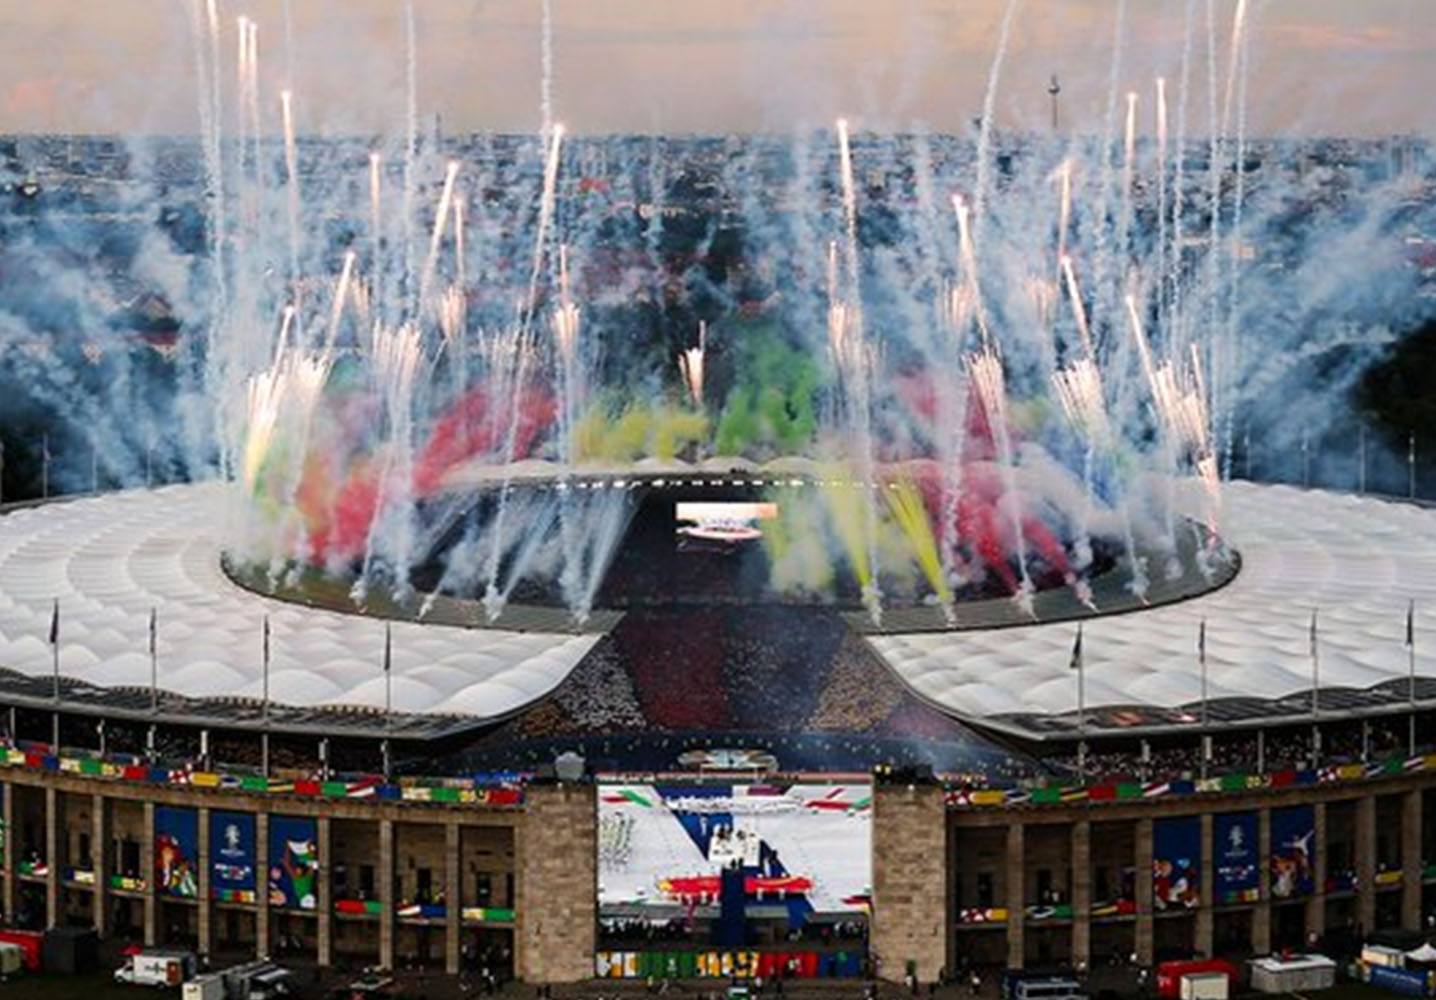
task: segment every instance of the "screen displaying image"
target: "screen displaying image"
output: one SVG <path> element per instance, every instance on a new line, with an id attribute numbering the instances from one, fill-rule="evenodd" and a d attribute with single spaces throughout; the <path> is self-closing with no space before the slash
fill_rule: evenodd
<path id="1" fill-rule="evenodd" d="M 777 517 L 778 509 L 776 503 L 736 501 L 704 502 L 682 501 L 675 504 L 675 515 L 680 543 L 684 540 L 733 545 L 762 538 L 760 521 Z"/>
<path id="2" fill-rule="evenodd" d="M 871 799 L 868 785 L 738 785 L 672 786 L 637 784 L 599 787 L 599 902 L 602 907 L 689 907 L 719 904 L 724 893 L 741 892 L 745 904 L 780 904 L 802 911 L 795 918 L 817 913 L 858 913 L 867 911 L 871 879 Z"/>

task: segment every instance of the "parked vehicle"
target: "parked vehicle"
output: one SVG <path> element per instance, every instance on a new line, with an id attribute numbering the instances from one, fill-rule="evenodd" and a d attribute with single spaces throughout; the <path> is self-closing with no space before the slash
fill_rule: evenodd
<path id="1" fill-rule="evenodd" d="M 226 1000 L 225 985 L 222 976 L 217 973 L 211 973 L 197 977 L 183 984 L 182 991 L 182 1000 Z"/>
<path id="2" fill-rule="evenodd" d="M 220 973 L 225 987 L 224 1000 L 274 1000 L 291 994 L 293 977 L 289 970 L 267 960 L 261 960 L 235 966 Z"/>
<path id="3" fill-rule="evenodd" d="M 0 942 L 0 981 L 7 981 L 11 977 L 19 974 L 24 967 L 26 954 L 24 949 L 19 945 L 12 942 Z"/>
<path id="4" fill-rule="evenodd" d="M 137 985 L 178 987 L 194 977 L 196 972 L 196 961 L 193 952 L 170 950 L 146 949 L 127 958 L 126 964 L 115 971 L 114 978 L 117 983 Z"/>

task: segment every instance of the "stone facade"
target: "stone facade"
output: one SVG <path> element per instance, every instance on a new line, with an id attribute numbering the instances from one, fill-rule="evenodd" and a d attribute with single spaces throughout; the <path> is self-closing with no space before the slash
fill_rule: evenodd
<path id="1" fill-rule="evenodd" d="M 572 982 L 593 976 L 597 932 L 597 789 L 591 784 L 534 784 L 519 808 L 253 795 L 240 791 L 129 784 L 71 774 L 14 769 L 0 774 L 7 823 L 0 903 L 12 920 L 22 908 L 42 925 L 84 921 L 88 912 L 99 929 L 165 945 L 179 931 L 198 933 L 203 946 L 266 948 L 281 934 L 297 936 L 322 964 L 359 958 L 386 963 L 406 961 L 419 946 L 433 964 L 457 970 L 465 944 L 510 946 L 514 973 L 531 982 Z M 1029 967 L 1101 961 L 1111 954 L 1219 953 L 1301 945 L 1309 935 L 1355 927 L 1417 926 L 1424 922 L 1423 887 L 1436 885 L 1426 863 L 1436 857 L 1436 781 L 1427 773 L 1300 788 L 1276 788 L 1177 798 L 986 808 L 947 808 L 942 790 L 930 784 L 878 784 L 873 788 L 871 952 L 884 979 L 901 980 L 910 965 L 924 983 L 964 959 Z M 265 868 L 270 814 L 318 817 L 323 871 L 317 912 L 295 914 L 244 903 L 168 904 L 154 893 L 152 863 L 156 805 L 192 807 L 200 816 L 201 885 L 207 880 L 205 811 L 220 808 L 256 814 L 258 868 Z M 1190 913 L 1154 914 L 1151 884 L 1154 822 L 1183 815 L 1200 821 L 1201 892 L 1199 905 Z M 1316 892 L 1301 902 L 1271 901 L 1268 859 L 1274 809 L 1300 804 L 1314 807 Z M 1258 817 L 1260 897 L 1256 903 L 1213 905 L 1213 818 L 1236 812 Z M 412 900 L 425 885 L 454 903 L 443 916 L 398 916 L 395 905 Z M 341 896 L 388 902 L 382 912 L 337 912 L 331 904 Z M 1091 912 L 1120 888 L 1125 876 L 1130 910 Z M 464 922 L 461 907 L 485 907 L 489 915 Z M 512 925 L 492 910 L 515 909 Z M 26 859 L 49 862 L 43 871 L 21 863 Z"/>
<path id="2" fill-rule="evenodd" d="M 527 792 L 524 819 L 518 840 L 517 958 L 520 974 L 526 981 L 535 983 L 572 982 L 594 975 L 593 957 L 596 949 L 597 897 L 596 786 L 561 784 L 531 786 Z"/>
<path id="3" fill-rule="evenodd" d="M 911 962 L 918 979 L 929 982 L 948 966 L 946 949 L 950 883 L 945 823 L 945 807 L 942 789 L 933 785 L 891 785 L 879 783 L 873 789 L 873 900 L 870 947 L 884 979 L 901 980 Z"/>

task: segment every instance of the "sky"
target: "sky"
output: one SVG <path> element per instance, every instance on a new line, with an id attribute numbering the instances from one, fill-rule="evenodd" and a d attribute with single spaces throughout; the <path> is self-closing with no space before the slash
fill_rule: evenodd
<path id="1" fill-rule="evenodd" d="M 957 129 L 980 115 L 1007 5 L 1016 7 L 993 104 L 998 127 L 1049 128 L 1048 80 L 1059 75 L 1062 128 L 1101 131 L 1110 84 L 1138 94 L 1140 129 L 1154 130 L 1156 77 L 1166 76 L 1173 129 L 1177 120 L 1185 38 L 1191 36 L 1188 132 L 1204 132 L 1208 119 L 1207 8 L 1213 9 L 1218 105 L 1225 90 L 1236 0 L 877 0 L 552 0 L 555 117 L 576 133 L 781 131 L 828 125 L 841 114 L 862 130 Z M 0 132 L 187 133 L 199 129 L 189 5 L 205 0 L 0 0 Z M 1249 43 L 1248 124 L 1254 135 L 1433 133 L 1436 124 L 1436 0 L 1245 0 Z M 401 0 L 217 0 L 223 39 L 225 106 L 233 115 L 237 16 L 258 21 L 265 127 L 278 128 L 279 89 L 291 85 L 301 132 L 397 133 L 404 127 L 404 32 Z M 540 123 L 541 0 L 416 0 L 418 106 L 426 123 L 439 112 L 446 131 L 532 131 Z M 1194 15 L 1191 33 L 1183 30 L 1189 5 Z"/>

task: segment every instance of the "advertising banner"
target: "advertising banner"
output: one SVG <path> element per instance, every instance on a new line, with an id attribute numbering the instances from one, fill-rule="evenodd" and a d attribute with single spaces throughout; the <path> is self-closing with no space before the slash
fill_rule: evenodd
<path id="1" fill-rule="evenodd" d="M 162 895 L 191 899 L 198 897 L 198 815 L 195 809 L 160 806 L 155 809 L 154 859 L 156 886 Z"/>
<path id="2" fill-rule="evenodd" d="M 1314 807 L 1308 805 L 1276 809 L 1271 812 L 1271 842 L 1270 846 L 1271 894 L 1274 899 L 1287 899 L 1310 895 L 1314 890 L 1313 864 L 1316 852 Z"/>
<path id="3" fill-rule="evenodd" d="M 317 880 L 318 862 L 316 821 L 310 818 L 271 815 L 270 821 L 269 866 L 269 904 L 275 907 L 306 910 L 317 910 Z"/>
<path id="4" fill-rule="evenodd" d="M 1153 827 L 1153 906 L 1158 911 L 1189 909 L 1197 906 L 1200 901 L 1200 886 L 1201 828 L 1199 816 L 1155 820 Z"/>
<path id="5" fill-rule="evenodd" d="M 1217 814 L 1213 818 L 1213 891 L 1217 905 L 1257 901 L 1260 889 L 1260 849 L 1258 843 L 1258 818 L 1255 812 Z"/>
<path id="6" fill-rule="evenodd" d="M 211 893 L 213 899 L 220 902 L 241 903 L 255 903 L 257 890 L 256 869 L 256 827 L 254 814 L 213 810 L 210 817 Z"/>

